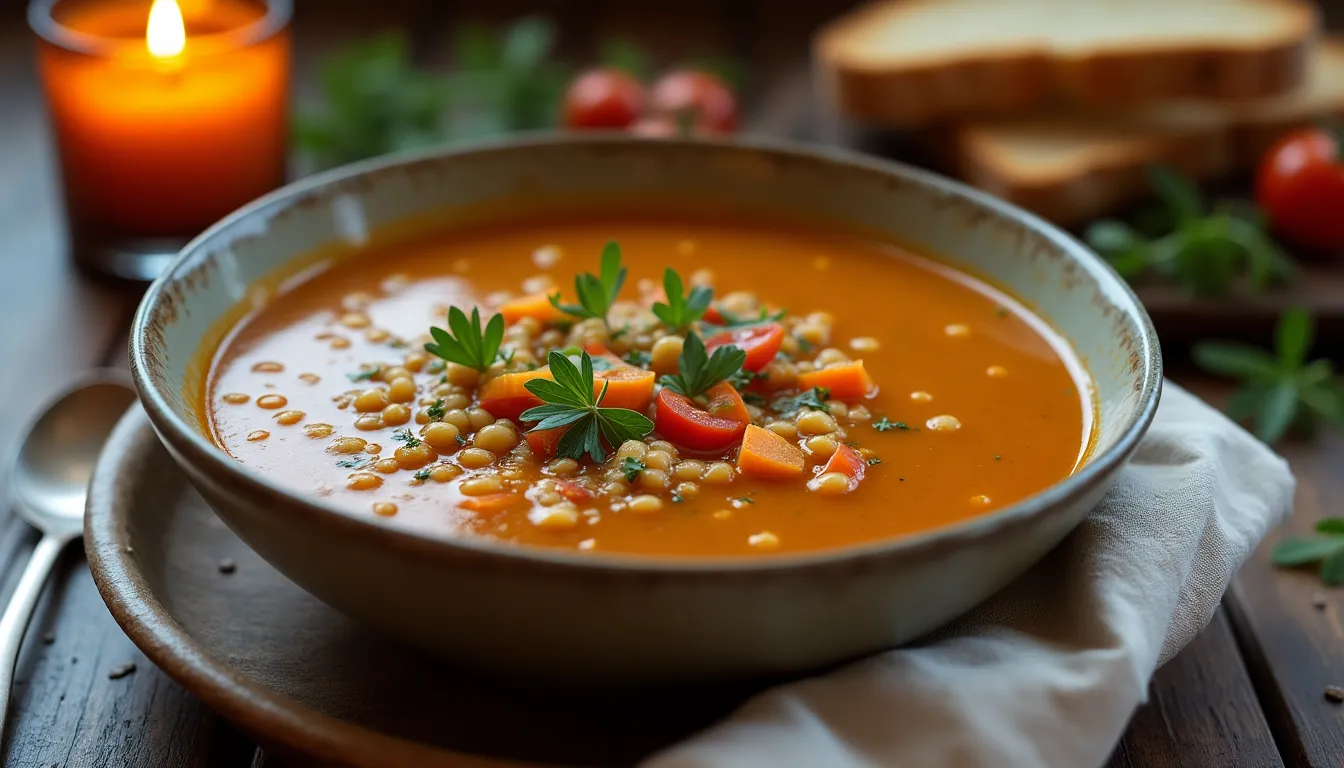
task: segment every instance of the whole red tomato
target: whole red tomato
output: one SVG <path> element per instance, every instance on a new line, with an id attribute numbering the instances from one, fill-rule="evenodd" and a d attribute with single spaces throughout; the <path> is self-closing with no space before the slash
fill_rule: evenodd
<path id="1" fill-rule="evenodd" d="M 619 69 L 604 68 L 585 71 L 572 81 L 566 93 L 564 103 L 564 126 L 573 129 L 622 129 L 633 125 L 641 116 L 645 101 L 645 91 L 641 83 L 629 74 Z"/>
<path id="2" fill-rule="evenodd" d="M 1344 163 L 1340 141 L 1324 129 L 1308 128 L 1287 134 L 1262 159 L 1256 179 L 1256 201 L 1266 213 L 1275 232 L 1294 244 L 1314 250 L 1344 253 Z"/>
<path id="3" fill-rule="evenodd" d="M 701 70 L 677 70 L 667 74 L 658 80 L 651 89 L 650 102 L 651 111 L 656 115 L 675 118 L 686 113 L 693 115 L 692 125 L 695 129 L 711 133 L 730 133 L 736 129 L 738 116 L 737 100 L 730 88 L 717 76 Z"/>

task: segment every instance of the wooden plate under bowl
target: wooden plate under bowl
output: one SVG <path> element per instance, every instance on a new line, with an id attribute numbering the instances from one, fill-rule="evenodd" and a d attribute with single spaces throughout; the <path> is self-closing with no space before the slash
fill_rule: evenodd
<path id="1" fill-rule="evenodd" d="M 140 649 L 175 680 L 262 743 L 300 763 L 368 768 L 556 764 L 627 765 L 721 718 L 753 691 L 738 689 L 598 692 L 527 688 L 520 683 L 486 679 L 446 665 L 363 629 L 293 584 L 256 555 L 223 524 L 192 489 L 159 442 L 142 410 L 137 405 L 122 418 L 103 452 L 90 489 L 85 545 L 95 581 L 116 620 Z"/>

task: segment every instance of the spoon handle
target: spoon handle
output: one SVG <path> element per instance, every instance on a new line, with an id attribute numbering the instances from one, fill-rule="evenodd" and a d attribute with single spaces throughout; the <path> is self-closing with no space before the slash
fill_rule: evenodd
<path id="1" fill-rule="evenodd" d="M 37 545 L 0 619 L 0 737 L 3 734 L 17 659 L 25 632 L 45 583 L 60 553 L 68 539 L 47 534 L 43 536 Z"/>

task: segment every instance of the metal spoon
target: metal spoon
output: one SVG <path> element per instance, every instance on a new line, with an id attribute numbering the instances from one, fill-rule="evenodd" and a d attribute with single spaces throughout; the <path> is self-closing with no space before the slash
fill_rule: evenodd
<path id="1" fill-rule="evenodd" d="M 81 536 L 88 486 L 98 454 L 117 421 L 136 398 L 125 372 L 102 369 L 87 372 L 50 401 L 37 420 L 30 425 L 6 471 L 7 500 L 15 513 L 43 533 L 0 619 L 0 736 L 3 732 L 18 653 L 27 627 L 43 587 L 63 547 Z"/>

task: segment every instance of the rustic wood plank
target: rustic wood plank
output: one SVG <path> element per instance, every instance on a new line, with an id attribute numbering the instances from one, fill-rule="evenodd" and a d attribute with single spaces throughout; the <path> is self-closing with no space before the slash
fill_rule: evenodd
<path id="1" fill-rule="evenodd" d="M 1136 712 L 1109 765 L 1130 768 L 1156 768 L 1176 765 L 1185 768 L 1223 768 L 1227 766 L 1253 766 L 1269 768 L 1284 765 L 1240 655 L 1224 611 L 1220 609 L 1207 629 L 1156 674 L 1149 688 L 1149 702 Z"/>

